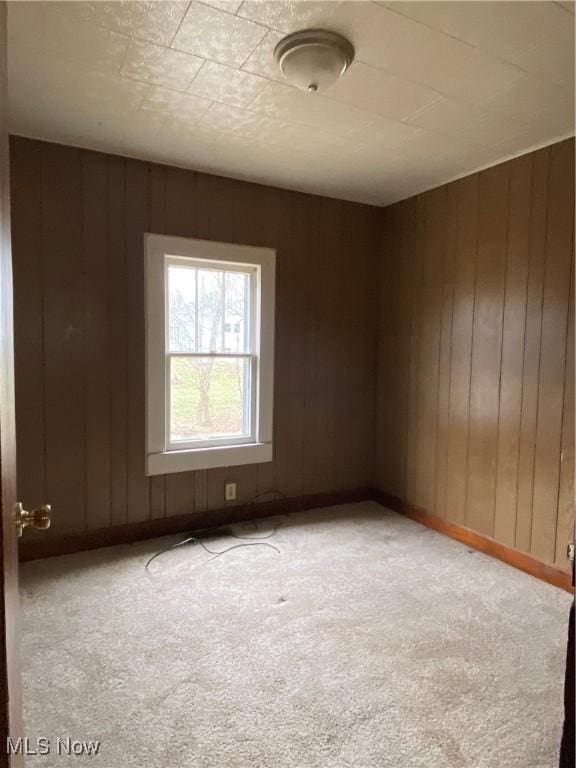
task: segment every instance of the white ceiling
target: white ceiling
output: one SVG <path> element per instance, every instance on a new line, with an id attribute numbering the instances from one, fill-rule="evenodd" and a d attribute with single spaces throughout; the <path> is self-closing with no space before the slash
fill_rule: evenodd
<path id="1" fill-rule="evenodd" d="M 212 0 L 179 2 L 9 2 L 9 72 L 11 132 L 319 194 L 384 205 L 574 133 L 574 2 L 420 2 Z M 323 95 L 303 93 L 284 83 L 272 60 L 273 47 L 284 34 L 305 27 L 324 27 L 346 34 L 356 47 L 356 59 L 347 74 Z"/>

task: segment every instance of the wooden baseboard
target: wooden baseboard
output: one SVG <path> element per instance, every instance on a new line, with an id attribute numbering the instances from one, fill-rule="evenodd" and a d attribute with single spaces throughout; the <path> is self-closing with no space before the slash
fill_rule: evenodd
<path id="1" fill-rule="evenodd" d="M 409 504 L 399 498 L 373 488 L 372 495 L 373 499 L 384 506 L 471 547 L 476 550 L 483 552 L 539 579 L 573 594 L 572 579 L 571 574 L 557 567 L 546 564 L 528 554 L 498 542 L 492 538 L 461 525 L 450 522 L 417 507 Z"/>
<path id="2" fill-rule="evenodd" d="M 24 539 L 20 545 L 20 560 L 25 561 L 73 553 L 121 544 L 125 544 L 156 537 L 185 532 L 193 532 L 278 514 L 361 501 L 372 498 L 372 491 L 368 487 L 350 490 L 276 499 L 256 503 L 226 507 L 215 510 L 193 513 L 129 524 L 113 526 L 85 532 L 55 537 L 40 535 L 35 539 Z"/>

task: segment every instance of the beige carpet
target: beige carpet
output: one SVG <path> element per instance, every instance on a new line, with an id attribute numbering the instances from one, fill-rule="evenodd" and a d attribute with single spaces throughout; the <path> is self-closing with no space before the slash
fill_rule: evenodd
<path id="1" fill-rule="evenodd" d="M 24 633 L 25 714 L 28 735 L 102 741 L 99 757 L 31 756 L 30 766 L 98 765 L 104 768 L 249 768 L 554 768 L 562 718 L 562 682 L 569 595 L 369 502 L 290 516 L 271 540 L 281 554 L 264 547 L 240 548 L 214 560 L 198 546 L 182 547 L 155 560 L 147 573 L 143 568 L 148 557 L 175 537 L 26 564 L 22 570 Z M 230 537 L 210 539 L 215 550 L 238 542 Z"/>

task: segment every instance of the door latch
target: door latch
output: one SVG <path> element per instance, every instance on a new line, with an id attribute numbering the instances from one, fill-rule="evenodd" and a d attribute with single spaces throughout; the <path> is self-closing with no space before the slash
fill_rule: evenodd
<path id="1" fill-rule="evenodd" d="M 42 530 L 50 529 L 51 521 L 51 506 L 46 504 L 30 511 L 25 510 L 21 502 L 19 502 L 15 505 L 14 512 L 14 521 L 17 531 L 17 535 L 19 538 L 22 536 L 24 528 L 31 527 Z"/>

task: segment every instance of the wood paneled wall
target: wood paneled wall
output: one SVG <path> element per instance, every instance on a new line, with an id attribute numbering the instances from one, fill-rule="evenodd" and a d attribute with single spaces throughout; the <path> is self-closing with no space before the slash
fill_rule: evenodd
<path id="1" fill-rule="evenodd" d="M 565 568 L 574 512 L 574 142 L 567 141 L 492 168 L 383 210 L 15 137 L 11 142 L 19 495 L 28 506 L 50 501 L 54 507 L 53 538 L 126 524 L 224 508 L 224 480 L 237 480 L 239 505 L 272 487 L 292 498 L 375 486 L 409 503 Z M 144 348 L 143 233 L 147 231 L 272 247 L 278 251 L 275 395 L 275 457 L 273 463 L 146 478 L 144 474 Z"/>
<path id="2" fill-rule="evenodd" d="M 375 453 L 376 289 L 373 278 L 379 256 L 381 210 L 42 142 L 13 138 L 11 145 L 15 299 L 19 496 L 27 506 L 50 501 L 54 509 L 53 537 L 178 514 L 224 508 L 224 481 L 231 478 L 238 482 L 238 505 L 247 502 L 257 493 L 274 487 L 290 497 L 366 487 L 371 483 Z M 144 330 L 143 233 L 147 231 L 277 248 L 277 297 L 274 462 L 148 478 L 144 474 Z"/>
<path id="3" fill-rule="evenodd" d="M 380 267 L 380 302 L 376 484 L 379 489 L 447 520 L 465 526 L 566 569 L 566 545 L 571 540 L 574 515 L 574 140 L 568 140 L 396 204 L 384 211 L 383 258 Z"/>

